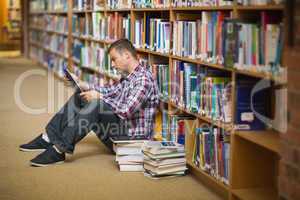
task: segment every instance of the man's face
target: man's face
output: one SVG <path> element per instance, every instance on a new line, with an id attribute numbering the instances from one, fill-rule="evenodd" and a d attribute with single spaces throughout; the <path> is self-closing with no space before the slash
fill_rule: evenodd
<path id="1" fill-rule="evenodd" d="M 124 51 L 125 52 L 120 53 L 115 49 L 111 49 L 110 54 L 109 52 L 112 64 L 112 66 L 119 70 L 123 72 L 127 72 L 128 70 L 128 61 L 129 57 L 128 52 Z"/>

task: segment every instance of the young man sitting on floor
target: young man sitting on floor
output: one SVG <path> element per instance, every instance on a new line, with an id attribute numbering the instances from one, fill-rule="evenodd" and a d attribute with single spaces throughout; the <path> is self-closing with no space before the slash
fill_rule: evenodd
<path id="1" fill-rule="evenodd" d="M 77 143 L 93 130 L 101 140 L 108 148 L 112 149 L 112 143 L 109 139 L 110 136 L 115 135 L 144 136 L 150 138 L 153 130 L 154 115 L 159 104 L 159 99 L 157 86 L 150 72 L 138 62 L 137 53 L 130 41 L 126 39 L 121 39 L 112 43 L 108 50 L 112 63 L 115 68 L 128 75 L 112 85 L 101 87 L 97 85 L 90 85 L 80 81 L 80 88 L 85 92 L 76 91 L 73 95 L 55 116 L 50 120 L 45 129 L 46 131 L 30 142 L 20 146 L 20 150 L 25 151 L 38 151 L 43 150 L 43 152 L 30 161 L 32 166 L 45 166 L 57 163 L 62 163 L 65 159 L 65 153 L 72 154 Z"/>

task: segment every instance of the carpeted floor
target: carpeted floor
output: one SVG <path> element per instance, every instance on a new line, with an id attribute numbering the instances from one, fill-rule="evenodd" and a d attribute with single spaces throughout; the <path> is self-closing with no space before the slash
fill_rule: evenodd
<path id="1" fill-rule="evenodd" d="M 48 87 L 47 80 L 47 76 L 39 75 L 31 75 L 24 79 L 22 83 L 19 92 L 15 90 L 23 77 L 30 72 L 45 74 L 45 70 L 28 60 L 23 58 L 0 58 L 0 94 L 0 199 L 3 200 L 54 200 L 64 199 L 81 200 L 103 199 L 106 200 L 127 199 L 134 200 L 154 200 L 158 199 L 165 200 L 219 200 L 219 197 L 199 183 L 190 175 L 183 177 L 161 180 L 152 180 L 144 177 L 142 173 L 120 173 L 114 162 L 114 156 L 109 154 L 105 147 L 100 143 L 95 135 L 89 135 L 77 145 L 74 155 L 67 157 L 66 163 L 59 165 L 41 168 L 30 167 L 29 162 L 37 153 L 26 153 L 18 151 L 18 145 L 28 141 L 42 132 L 44 127 L 55 111 L 57 111 L 64 101 L 71 93 L 70 89 L 65 90 L 59 89 L 62 83 L 56 80 Z M 23 108 L 32 109 L 35 111 L 42 111 L 40 114 L 30 114 L 25 112 Z M 49 113 L 44 113 L 43 108 L 47 108 Z M 54 93 L 47 91 L 51 88 L 54 88 Z M 20 97 L 17 102 L 15 98 Z M 20 106 L 22 101 L 23 107 Z M 49 80 L 51 83 L 51 75 Z"/>

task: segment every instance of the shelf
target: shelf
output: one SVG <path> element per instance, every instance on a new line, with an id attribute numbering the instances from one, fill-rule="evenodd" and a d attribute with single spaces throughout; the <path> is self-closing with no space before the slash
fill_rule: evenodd
<path id="1" fill-rule="evenodd" d="M 88 13 L 99 12 L 103 12 L 106 10 L 102 9 L 104 10 L 73 10 L 72 13 L 75 14 L 81 14 Z"/>
<path id="2" fill-rule="evenodd" d="M 207 117 L 201 115 L 197 113 L 194 113 L 182 107 L 171 101 L 168 101 L 170 105 L 184 112 L 200 119 L 206 122 L 216 126 L 223 129 L 227 131 L 231 131 L 233 126 L 232 125 L 231 123 L 224 123 L 220 121 L 215 121 Z"/>
<path id="3" fill-rule="evenodd" d="M 169 54 L 163 53 L 158 52 L 149 50 L 147 49 L 141 48 L 137 48 L 135 49 L 139 52 L 147 53 L 160 56 L 169 58 L 170 57 Z"/>
<path id="4" fill-rule="evenodd" d="M 131 10 L 135 11 L 139 11 L 144 12 L 142 11 L 147 12 L 153 12 L 151 11 L 157 12 L 166 11 L 170 11 L 170 8 L 134 8 Z"/>
<path id="5" fill-rule="evenodd" d="M 198 11 L 210 11 L 227 10 L 233 10 L 234 7 L 232 6 L 197 6 L 193 7 L 172 7 L 171 9 L 175 11 L 191 11 L 189 10 L 195 11 L 193 10 Z"/>
<path id="6" fill-rule="evenodd" d="M 203 65 L 214 68 L 228 71 L 233 71 L 232 68 L 227 68 L 220 64 L 216 64 L 204 62 L 198 59 L 194 59 L 190 58 L 177 56 L 173 55 L 171 55 L 171 58 L 178 60 L 192 63 L 196 64 Z"/>
<path id="7" fill-rule="evenodd" d="M 129 8 L 123 8 L 117 9 L 118 8 L 114 9 L 105 9 L 106 12 L 129 12 L 133 9 Z"/>
<path id="8" fill-rule="evenodd" d="M 36 42 L 30 41 L 30 45 L 32 45 L 42 49 L 53 54 L 55 54 L 55 55 L 60 57 L 64 59 L 68 59 L 68 56 L 66 56 L 59 52 L 54 51 L 46 47 L 45 47 L 42 45 Z"/>
<path id="9" fill-rule="evenodd" d="M 31 58 L 32 59 L 34 59 L 32 60 L 38 64 L 38 65 L 47 70 L 47 72 L 52 74 L 57 78 L 62 81 L 66 83 L 68 83 L 68 81 L 62 77 L 55 71 L 49 69 L 47 65 L 42 63 L 39 61 L 35 59 Z"/>
<path id="10" fill-rule="evenodd" d="M 274 200 L 278 199 L 278 196 L 276 190 L 273 188 L 251 188 L 247 189 L 235 189 L 231 192 L 241 200 Z"/>
<path id="11" fill-rule="evenodd" d="M 254 143 L 267 149 L 278 154 L 279 155 L 280 142 L 280 138 L 279 133 L 276 132 L 271 130 L 272 131 L 238 131 L 234 134 L 244 139 Z"/>
<path id="12" fill-rule="evenodd" d="M 227 191 L 231 190 L 228 188 L 230 187 L 226 185 L 222 182 L 218 180 L 214 177 L 210 175 L 196 166 L 195 165 L 195 164 L 190 161 L 187 160 L 187 164 L 202 175 L 216 184 L 225 190 Z"/>
<path id="13" fill-rule="evenodd" d="M 9 7 L 8 10 L 20 10 L 20 8 L 14 7 L 16 8 L 12 7 Z"/>
<path id="14" fill-rule="evenodd" d="M 92 37 L 88 36 L 79 36 L 72 34 L 72 37 L 83 40 L 91 41 L 105 44 L 109 44 L 113 42 L 110 41 L 101 39 L 96 39 Z"/>
<path id="15" fill-rule="evenodd" d="M 49 14 L 66 14 L 69 12 L 65 11 L 33 11 L 28 14 L 32 15 L 36 15 Z"/>
<path id="16" fill-rule="evenodd" d="M 276 10 L 280 11 L 284 11 L 284 6 L 282 5 L 258 5 L 256 6 L 237 6 L 236 9 L 241 11 L 246 10 L 255 10 L 253 11 L 258 10 L 258 11 L 265 10 L 272 10 L 276 11 Z"/>
<path id="17" fill-rule="evenodd" d="M 113 75 L 107 72 L 98 70 L 94 68 L 91 67 L 81 66 L 81 68 L 89 70 L 98 74 L 103 75 L 111 79 L 116 80 L 116 81 L 120 79 L 120 77 L 115 75 Z"/>
<path id="18" fill-rule="evenodd" d="M 32 30 L 42 31 L 46 32 L 60 35 L 67 36 L 68 36 L 68 33 L 61 32 L 50 30 L 40 28 L 36 27 L 28 27 Z"/>
<path id="19" fill-rule="evenodd" d="M 266 79 L 274 82 L 277 84 L 283 85 L 287 83 L 287 82 L 286 78 L 278 76 L 278 77 L 273 76 L 269 73 L 262 72 L 258 72 L 245 70 L 234 69 L 233 71 L 237 72 L 236 73 L 249 76 L 262 79 Z"/>

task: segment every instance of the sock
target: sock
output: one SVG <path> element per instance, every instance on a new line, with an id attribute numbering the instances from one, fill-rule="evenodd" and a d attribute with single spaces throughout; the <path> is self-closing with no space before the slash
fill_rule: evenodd
<path id="1" fill-rule="evenodd" d="M 60 151 L 59 150 L 54 144 L 53 147 L 56 151 L 57 153 L 62 154 L 64 154 Z"/>
<path id="2" fill-rule="evenodd" d="M 42 135 L 42 139 L 49 143 L 50 143 L 50 140 L 47 134 L 48 133 L 43 133 Z"/>

